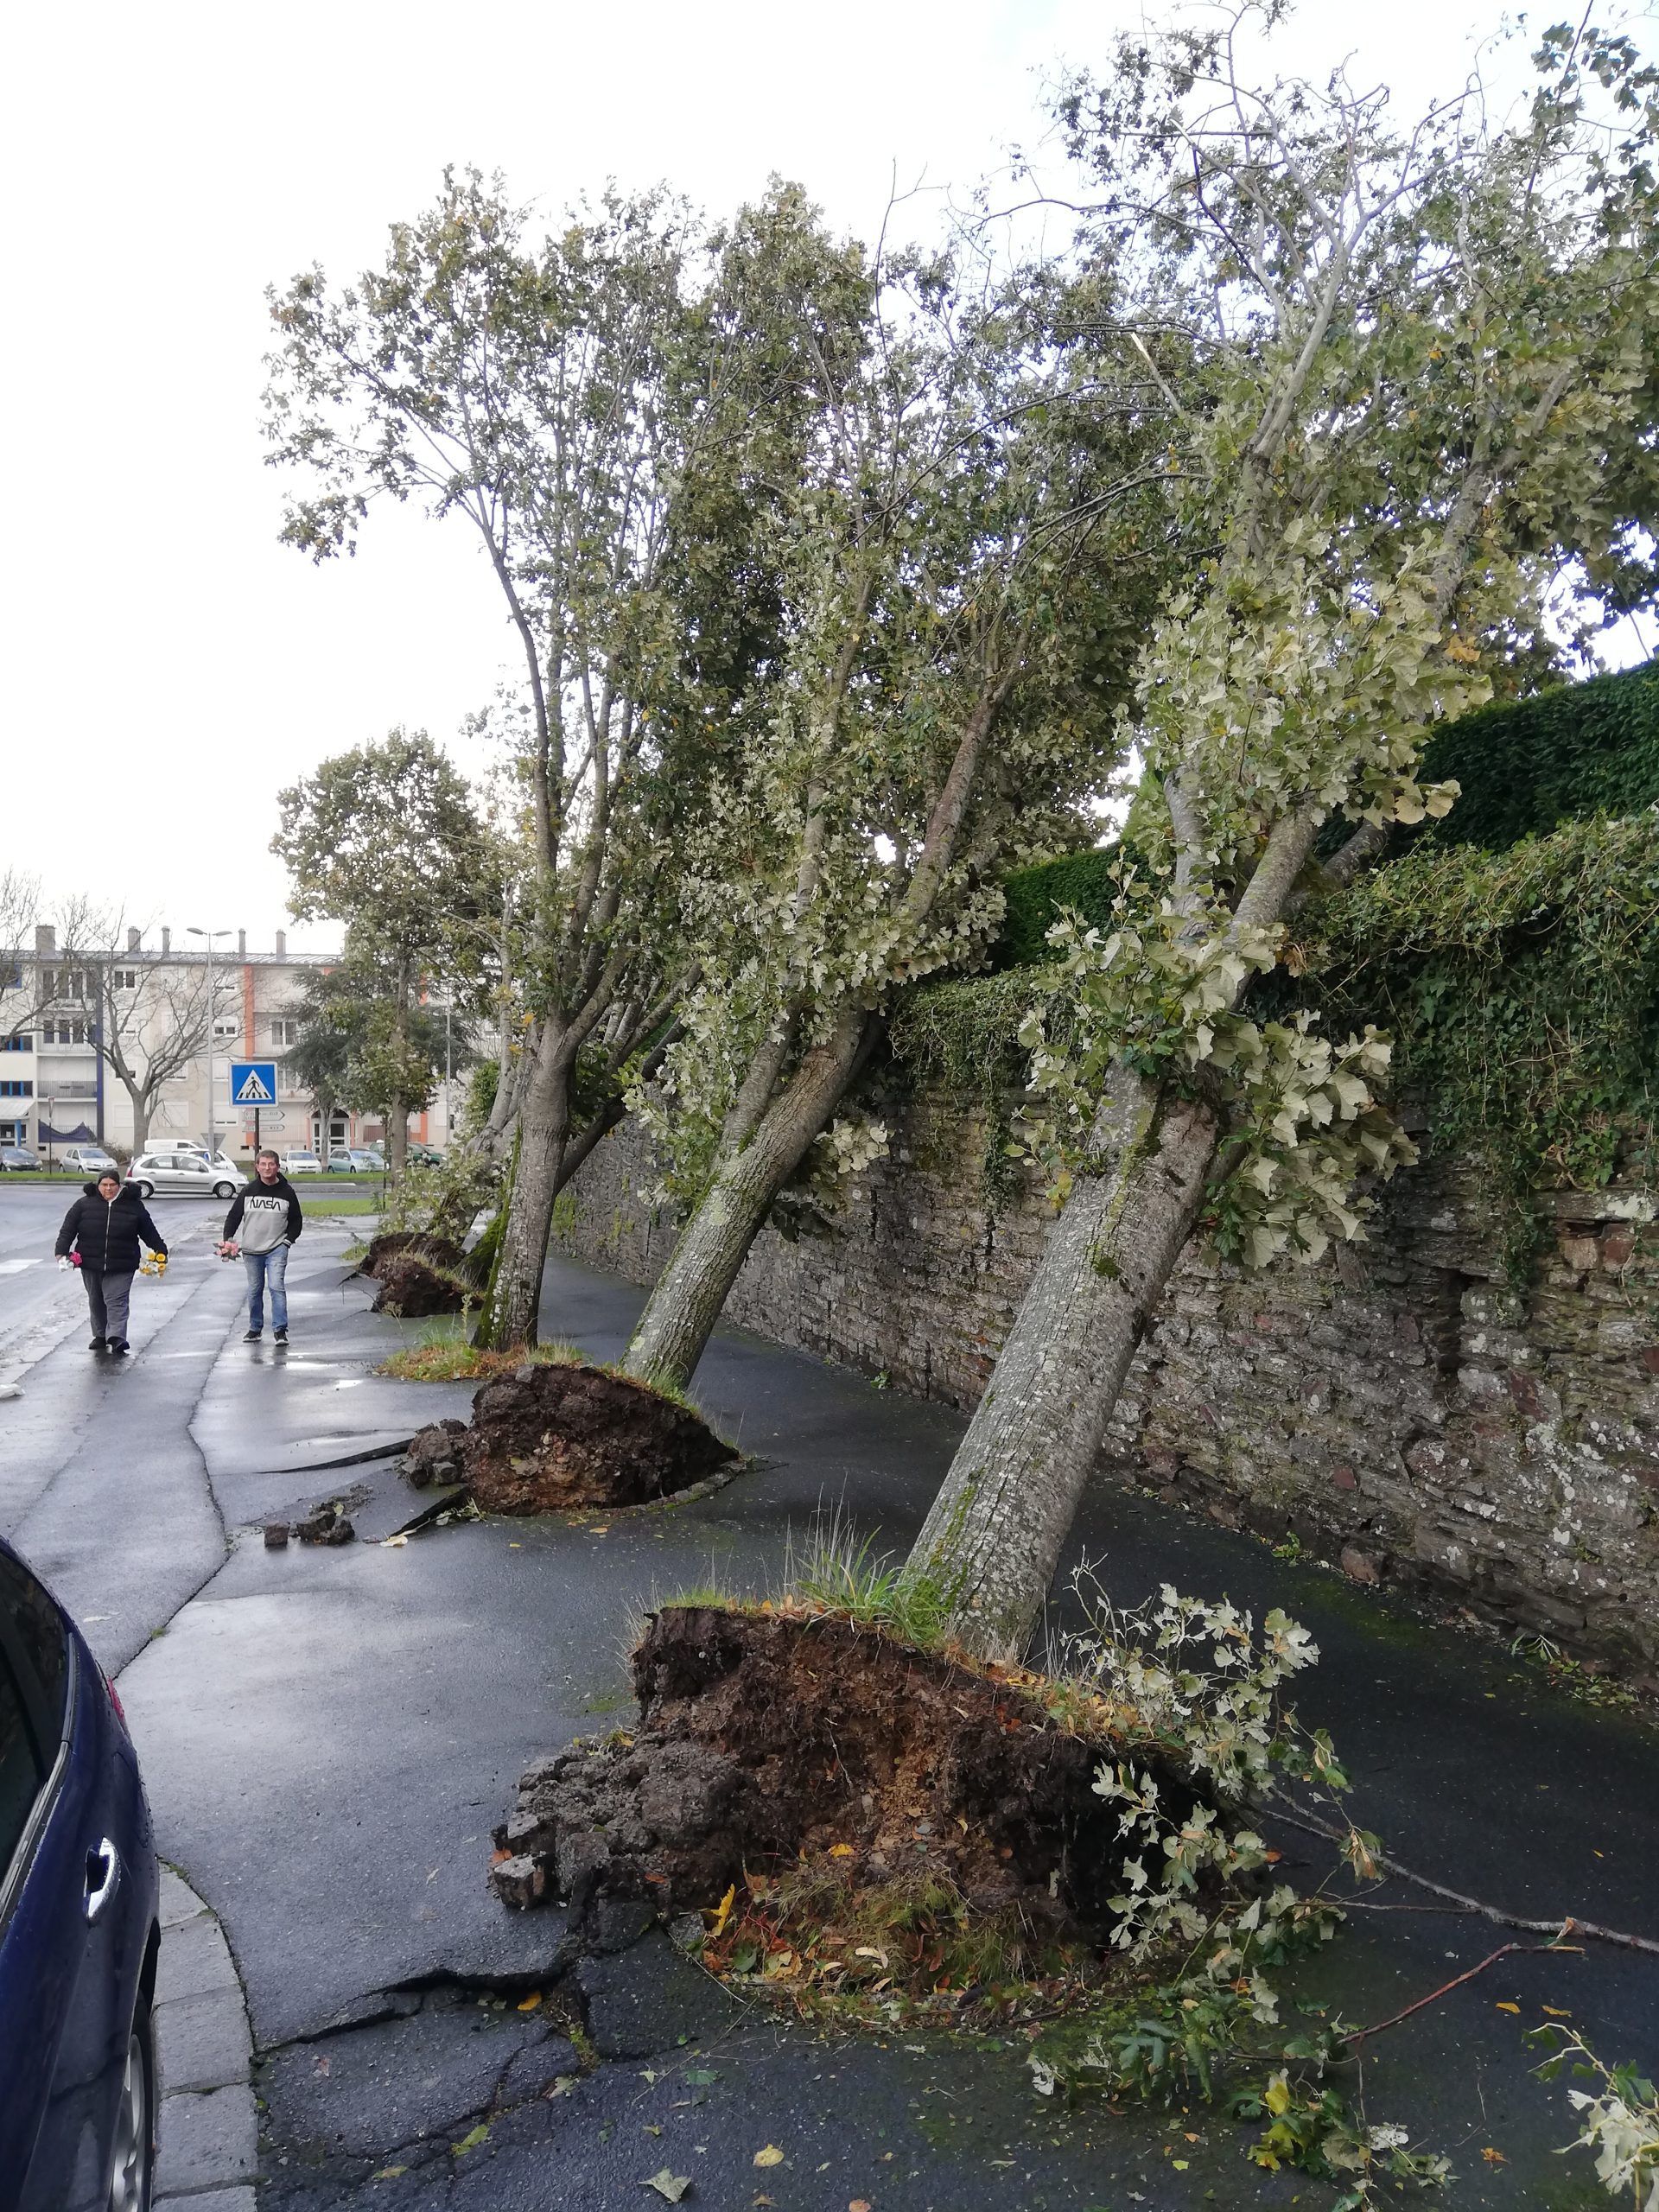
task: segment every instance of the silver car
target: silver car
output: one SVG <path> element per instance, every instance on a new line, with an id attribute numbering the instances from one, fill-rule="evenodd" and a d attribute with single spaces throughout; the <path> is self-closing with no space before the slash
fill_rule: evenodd
<path id="1" fill-rule="evenodd" d="M 243 1180 L 226 1162 L 211 1163 L 199 1151 L 156 1147 L 140 1155 L 131 1163 L 128 1178 L 145 1200 L 156 1194 L 193 1195 L 226 1199 L 232 1198 Z"/>
<path id="2" fill-rule="evenodd" d="M 117 1162 L 110 1154 L 96 1145 L 71 1146 L 63 1154 L 62 1165 L 67 1169 L 90 1176 L 97 1176 L 110 1172 L 119 1173 Z"/>

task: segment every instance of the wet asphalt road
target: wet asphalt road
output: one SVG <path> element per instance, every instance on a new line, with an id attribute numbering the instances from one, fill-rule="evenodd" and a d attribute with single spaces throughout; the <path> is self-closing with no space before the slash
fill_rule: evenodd
<path id="1" fill-rule="evenodd" d="M 660 1939 L 582 1967 L 580 2004 L 599 2063 L 585 2068 L 568 2040 L 558 1914 L 507 1915 L 484 1888 L 488 1834 L 524 1763 L 623 1709 L 622 1624 L 629 1605 L 709 1575 L 760 1586 L 779 1568 L 786 1532 L 828 1505 L 897 1548 L 919 1520 L 960 1430 L 959 1417 L 734 1332 L 716 1340 L 697 1382 L 710 1417 L 762 1463 L 713 1497 L 671 1513 L 604 1522 L 475 1522 L 414 1537 L 406 1546 L 265 1551 L 257 1522 L 332 1495 L 346 1497 L 363 1537 L 389 1534 L 419 1503 L 381 1459 L 327 1466 L 391 1445 L 469 1395 L 374 1377 L 401 1325 L 373 1317 L 340 1255 L 352 1228 L 314 1223 L 294 1257 L 292 1351 L 240 1344 L 239 1271 L 220 1266 L 170 1204 L 175 1266 L 134 1294 L 134 1360 L 115 1371 L 86 1352 L 80 1314 L 0 1411 L 0 1523 L 52 1578 L 121 1681 L 167 1855 L 221 1915 L 245 1984 L 261 2063 L 265 2208 L 638 2208 L 653 2172 L 690 2177 L 687 2204 L 840 2212 L 861 2197 L 878 2211 L 1329 2202 L 1331 2190 L 1244 2163 L 1245 2132 L 1215 2115 L 1057 2111 L 1032 2095 L 1017 2050 L 824 2043 L 768 2015 L 744 2014 Z M 1658 1936 L 1659 1764 L 1644 1724 L 1561 1700 L 1488 1643 L 1373 1605 L 1337 1578 L 1102 1484 L 1077 1532 L 1118 1598 L 1136 1599 L 1160 1582 L 1287 1608 L 1312 1626 L 1325 1656 L 1301 1700 L 1357 1774 L 1357 1815 L 1420 1871 L 1530 1913 L 1575 1913 Z M 1604 2202 L 1586 2165 L 1553 2156 L 1570 2133 L 1562 2092 L 1534 2082 L 1522 2036 L 1551 2005 L 1573 2015 L 1611 2059 L 1659 2053 L 1659 1961 L 1593 1949 L 1510 1960 L 1374 2044 L 1363 2083 L 1369 2118 L 1398 2120 L 1455 2160 L 1452 2205 L 1571 2208 Z M 1351 2019 L 1382 2018 L 1495 1949 L 1506 1930 L 1414 1911 L 1357 1920 L 1309 1979 Z M 620 1347 L 639 1294 L 590 1269 L 551 1268 L 543 1328 L 608 1357 Z M 0 1190 L 0 1260 L 22 1214 L 58 1193 Z"/>

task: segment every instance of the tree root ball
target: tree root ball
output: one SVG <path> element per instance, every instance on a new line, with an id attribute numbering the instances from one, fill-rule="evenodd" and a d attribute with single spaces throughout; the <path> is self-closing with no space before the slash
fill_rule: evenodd
<path id="1" fill-rule="evenodd" d="M 372 1238 L 359 1269 L 381 1284 L 372 1309 L 410 1319 L 461 1312 L 465 1300 L 465 1286 L 470 1280 L 467 1255 L 452 1240 L 432 1232 L 390 1231 Z"/>
<path id="2" fill-rule="evenodd" d="M 618 1508 L 652 1502 L 691 1488 L 739 1456 L 689 1409 L 629 1379 L 582 1363 L 530 1363 L 483 1385 L 474 1395 L 472 1424 L 436 1423 L 414 1438 L 406 1460 L 413 1480 L 464 1478 L 480 1507 L 489 1512 L 528 1515 L 592 1506 Z"/>
<path id="3" fill-rule="evenodd" d="M 467 1256 L 455 1242 L 434 1231 L 394 1230 L 379 1233 L 372 1238 L 358 1268 L 361 1274 L 378 1280 L 384 1277 L 387 1262 L 409 1255 L 424 1259 L 429 1264 L 461 1272 L 467 1267 Z"/>
<path id="4" fill-rule="evenodd" d="M 1092 1787 L 1102 1761 L 1126 1755 L 1122 1743 L 1066 1730 L 1037 1700 L 996 1676 L 906 1646 L 842 1618 L 687 1607 L 665 1609 L 652 1617 L 632 1662 L 642 1719 L 631 1740 L 573 1748 L 527 1770 L 512 1816 L 497 1831 L 496 1893 L 516 1904 L 561 1895 L 579 1924 L 614 1900 L 647 1899 L 664 1917 L 713 1906 L 747 1874 L 791 1874 L 815 1863 L 864 1884 L 938 1878 L 986 1918 L 1014 1910 L 1031 1929 L 1099 1940 L 1114 1921 L 1107 1899 L 1122 1887 L 1118 1811 Z M 1195 1802 L 1191 1783 L 1138 1746 L 1135 1761 L 1157 1771 L 1173 1809 Z"/>

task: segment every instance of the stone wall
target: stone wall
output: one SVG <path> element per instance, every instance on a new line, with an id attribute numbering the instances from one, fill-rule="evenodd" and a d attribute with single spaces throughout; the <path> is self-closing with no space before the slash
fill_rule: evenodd
<path id="1" fill-rule="evenodd" d="M 1395 1179 L 1368 1243 L 1342 1249 L 1323 1263 L 1249 1274 L 1195 1250 L 1182 1264 L 1137 1360 L 1103 1456 L 1106 1471 L 1203 1504 L 1220 1521 L 1302 1537 L 1360 1579 L 1433 1585 L 1480 1613 L 1644 1674 L 1659 1674 L 1659 1243 L 1653 1198 L 1640 1190 L 1560 1193 L 1544 1202 L 1544 1249 L 1525 1296 L 1508 1285 L 1494 1236 L 1497 1207 L 1469 1166 L 1431 1161 Z M 963 1407 L 976 1401 L 1040 1251 L 1047 1215 L 1029 1189 L 987 1205 L 983 1123 L 951 1099 L 922 1096 L 900 1123 L 890 1157 L 854 1179 L 814 1235 L 763 1234 L 738 1281 L 728 1317 L 782 1341 Z M 569 1249 L 642 1283 L 655 1278 L 675 1233 L 650 1207 L 651 1163 L 639 1131 L 626 1123 L 598 1147 L 561 1205 L 559 1235 Z"/>

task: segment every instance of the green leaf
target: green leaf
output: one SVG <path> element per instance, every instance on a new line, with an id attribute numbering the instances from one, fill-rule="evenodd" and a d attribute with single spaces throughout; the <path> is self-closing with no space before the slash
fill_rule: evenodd
<path id="1" fill-rule="evenodd" d="M 692 2187 L 691 2177 L 676 2177 L 665 2165 L 657 2173 L 643 2181 L 640 2185 L 654 2190 L 664 2199 L 671 2203 L 679 2203 L 687 2195 Z"/>

